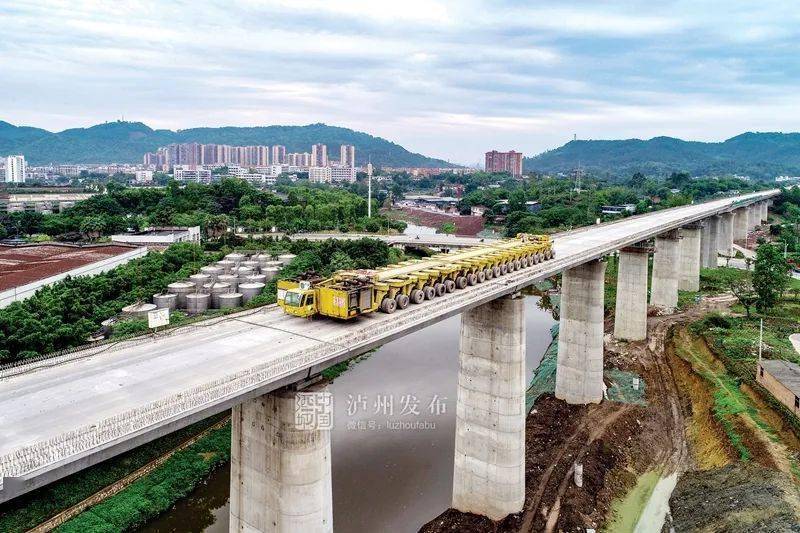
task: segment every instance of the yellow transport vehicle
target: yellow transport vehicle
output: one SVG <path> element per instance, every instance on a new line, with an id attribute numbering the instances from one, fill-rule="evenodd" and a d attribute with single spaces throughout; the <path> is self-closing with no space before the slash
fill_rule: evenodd
<path id="1" fill-rule="evenodd" d="M 286 313 L 301 317 L 325 316 L 345 320 L 378 310 L 388 313 L 444 295 L 555 257 L 551 238 L 545 235 L 518 234 L 516 238 L 502 240 L 446 254 L 442 253 L 423 259 L 410 260 L 376 269 L 346 270 L 336 272 L 329 278 L 282 280 L 278 282 L 277 302 Z"/>

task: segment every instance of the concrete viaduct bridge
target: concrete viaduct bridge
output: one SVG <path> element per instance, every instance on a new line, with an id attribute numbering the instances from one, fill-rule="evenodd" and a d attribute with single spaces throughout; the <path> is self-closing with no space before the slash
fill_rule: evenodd
<path id="1" fill-rule="evenodd" d="M 94 347 L 63 356 L 0 371 L 0 501 L 4 501 L 216 413 L 233 408 L 230 531 L 332 531 L 331 452 L 329 431 L 319 427 L 300 427 L 295 420 L 296 395 L 325 388 L 311 379 L 325 368 L 452 315 L 462 314 L 452 507 L 498 519 L 522 509 L 524 497 L 525 388 L 524 375 L 525 328 L 522 300 L 515 297 L 524 286 L 563 272 L 556 396 L 574 405 L 602 401 L 604 255 L 620 251 L 615 332 L 620 339 L 639 340 L 646 338 L 649 239 L 655 239 L 650 304 L 668 311 L 677 306 L 677 289 L 697 289 L 700 266 L 715 266 L 717 253 L 730 254 L 734 239 L 744 239 L 749 229 L 765 220 L 768 206 L 777 189 L 655 212 L 573 231 L 555 238 L 556 258 L 389 315 L 377 313 L 346 324 L 326 320 L 308 321 L 287 316 L 274 306 L 247 311 L 129 341 Z"/>

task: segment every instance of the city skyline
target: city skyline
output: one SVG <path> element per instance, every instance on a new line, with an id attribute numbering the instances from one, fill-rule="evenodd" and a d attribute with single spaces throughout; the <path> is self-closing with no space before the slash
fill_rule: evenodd
<path id="1" fill-rule="evenodd" d="M 188 143 L 174 143 L 160 147 L 153 152 L 146 152 L 142 159 L 143 165 L 160 168 L 178 165 L 187 165 L 194 166 L 228 164 L 258 167 L 273 165 L 286 165 L 302 167 L 317 167 L 340 166 L 355 168 L 356 164 L 355 153 L 355 146 L 347 144 L 340 144 L 340 160 L 329 159 L 327 155 L 327 145 L 323 143 L 312 144 L 311 152 L 297 152 L 287 153 L 285 145 L 236 145 L 190 142 Z"/>
<path id="2" fill-rule="evenodd" d="M 0 8 L 4 29 L 5 82 L 0 89 L 0 97 L 8 104 L 2 119 L 57 130 L 125 117 L 172 130 L 194 126 L 330 123 L 376 134 L 416 151 L 460 163 L 475 163 L 490 145 L 512 146 L 529 156 L 560 145 L 572 138 L 648 138 L 661 135 L 716 142 L 744 131 L 787 131 L 795 129 L 800 113 L 793 87 L 798 12 L 788 3 L 772 2 L 753 13 L 744 2 L 729 3 L 726 10 L 708 9 L 703 2 L 628 3 L 623 7 L 566 2 L 553 6 L 527 6 L 511 2 L 409 2 L 376 6 L 360 2 L 236 3 L 224 6 L 201 3 L 190 13 L 174 2 L 154 3 L 144 0 L 123 5 L 39 3 Z M 237 34 L 237 39 L 218 40 L 220 29 Z M 57 98 L 51 87 L 60 86 Z M 171 23 L 179 16 L 184 24 Z"/>

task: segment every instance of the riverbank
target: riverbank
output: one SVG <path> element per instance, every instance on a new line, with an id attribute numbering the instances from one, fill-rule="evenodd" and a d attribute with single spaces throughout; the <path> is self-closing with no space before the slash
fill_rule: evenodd
<path id="1" fill-rule="evenodd" d="M 124 489 L 76 516 L 56 529 L 60 533 L 108 533 L 133 529 L 170 508 L 174 502 L 187 494 L 216 468 L 228 462 L 230 458 L 231 427 L 229 422 L 222 426 L 211 430 L 189 446 L 172 454 L 166 461 L 147 475 L 135 481 Z"/>
<path id="2" fill-rule="evenodd" d="M 0 505 L 0 531 L 11 533 L 24 532 L 36 527 L 61 512 L 77 504 L 117 482 L 205 431 L 223 418 L 222 415 L 202 421 L 72 475 L 42 488 Z"/>

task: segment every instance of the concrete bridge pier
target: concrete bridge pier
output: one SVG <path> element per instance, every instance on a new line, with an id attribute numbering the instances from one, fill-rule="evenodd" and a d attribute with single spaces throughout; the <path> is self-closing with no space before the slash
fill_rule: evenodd
<path id="1" fill-rule="evenodd" d="M 236 405 L 232 411 L 232 433 L 229 532 L 234 533 L 286 533 L 299 531 L 327 533 L 333 532 L 330 429 L 304 429 L 295 418 L 297 391 L 285 388 Z M 324 384 L 305 388 L 301 393 L 327 393 Z M 325 428 L 322 418 L 315 421 Z M 329 411 L 332 417 L 332 403 Z"/>
<path id="2" fill-rule="evenodd" d="M 594 260 L 563 272 L 558 349 L 556 375 L 555 396 L 571 404 L 599 403 L 603 397 L 603 358 L 604 274 L 606 265 L 603 261 Z"/>
<path id="3" fill-rule="evenodd" d="M 658 236 L 655 240 L 655 250 L 653 264 L 650 304 L 670 314 L 677 307 L 679 279 L 679 267 L 681 256 L 680 236 L 677 229 Z"/>
<path id="4" fill-rule="evenodd" d="M 700 262 L 701 268 L 707 268 L 710 263 L 710 227 L 709 219 L 707 219 L 701 223 L 701 237 Z"/>
<path id="5" fill-rule="evenodd" d="M 620 250 L 619 255 L 614 328 L 614 337 L 621 340 L 636 341 L 645 340 L 647 335 L 647 298 L 648 276 L 648 263 L 649 249 L 645 246 L 632 246 Z"/>
<path id="6" fill-rule="evenodd" d="M 708 228 L 708 235 L 705 241 L 702 242 L 703 254 L 704 261 L 701 262 L 701 267 L 706 268 L 716 268 L 718 261 L 718 252 L 721 247 L 721 238 L 723 222 L 721 216 L 715 216 L 707 218 L 704 226 Z"/>
<path id="7" fill-rule="evenodd" d="M 768 218 L 768 202 L 764 201 L 759 204 L 761 209 L 761 221 L 763 222 L 767 222 Z"/>
<path id="8" fill-rule="evenodd" d="M 733 241 L 734 213 L 731 212 L 727 212 L 720 215 L 718 226 L 718 253 L 727 256 L 733 256 Z M 714 269 L 717 265 L 716 263 L 713 265 Z"/>
<path id="9" fill-rule="evenodd" d="M 679 273 L 679 289 L 689 291 L 699 291 L 700 258 L 701 254 L 701 226 L 697 224 L 688 225 L 681 229 Z M 716 248 L 716 242 L 713 247 Z"/>
<path id="10" fill-rule="evenodd" d="M 733 237 L 734 241 L 741 241 L 746 240 L 750 226 L 749 225 L 749 215 L 747 207 L 743 207 L 735 210 L 734 229 L 734 233 Z"/>
<path id="11" fill-rule="evenodd" d="M 523 299 L 518 297 L 503 297 L 462 313 L 460 343 L 452 506 L 460 511 L 483 515 L 495 521 L 522 510 L 525 496 L 525 327 Z"/>
<path id="12" fill-rule="evenodd" d="M 760 214 L 758 206 L 755 204 L 751 204 L 748 208 L 748 216 L 749 226 L 751 230 L 756 228 L 760 223 Z"/>

